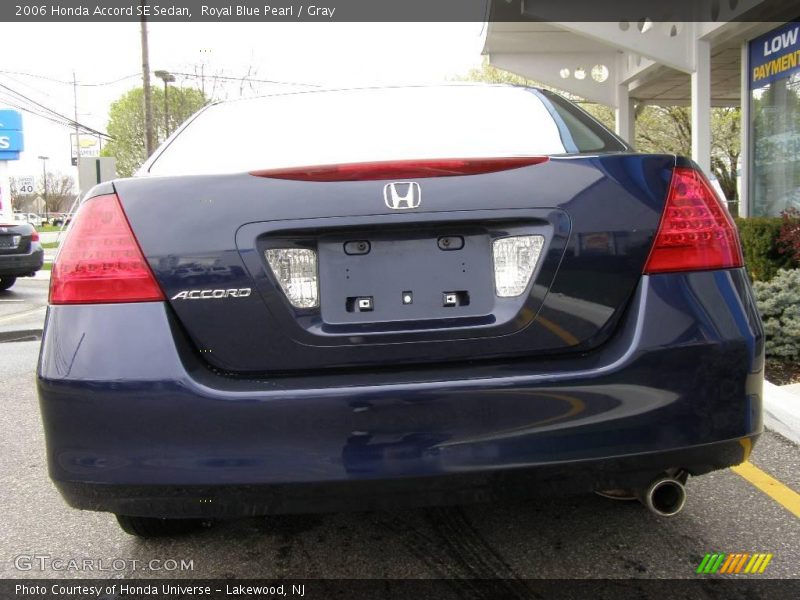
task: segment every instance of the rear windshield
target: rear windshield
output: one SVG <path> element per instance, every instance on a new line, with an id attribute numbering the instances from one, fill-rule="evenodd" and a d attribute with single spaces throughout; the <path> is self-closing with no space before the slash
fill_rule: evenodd
<path id="1" fill-rule="evenodd" d="M 154 175 L 177 175 L 223 173 L 302 166 L 412 159 L 505 157 L 624 150 L 623 144 L 581 111 L 572 112 L 537 92 L 521 88 L 494 86 L 443 86 L 439 87 L 385 88 L 298 93 L 227 102 L 208 107 L 189 123 L 151 163 L 148 172 Z"/>
<path id="2" fill-rule="evenodd" d="M 557 94 L 547 91 L 541 92 L 558 115 L 569 133 L 575 148 L 581 152 L 628 151 L 627 147 L 623 142 L 585 111 Z"/>

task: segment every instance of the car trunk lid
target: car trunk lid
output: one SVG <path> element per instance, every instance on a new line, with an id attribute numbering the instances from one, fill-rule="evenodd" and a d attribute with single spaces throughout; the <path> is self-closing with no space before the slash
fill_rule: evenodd
<path id="1" fill-rule="evenodd" d="M 394 368 L 421 363 L 483 360 L 591 350 L 608 338 L 638 282 L 658 225 L 675 157 L 628 154 L 558 157 L 509 169 L 406 179 L 302 180 L 248 174 L 144 178 L 118 181 L 114 185 L 139 243 L 179 323 L 208 364 L 228 372 L 248 375 L 336 368 Z M 497 295 L 495 242 L 525 235 L 543 238 L 529 285 L 519 297 Z M 269 259 L 269 250 L 306 249 L 316 253 L 319 295 L 316 306 L 294 307 Z"/>

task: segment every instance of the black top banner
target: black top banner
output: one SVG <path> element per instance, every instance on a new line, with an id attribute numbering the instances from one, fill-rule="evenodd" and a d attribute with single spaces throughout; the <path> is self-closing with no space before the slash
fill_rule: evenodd
<path id="1" fill-rule="evenodd" d="M 84 0 L 4 0 L 0 4 L 0 22 L 114 22 L 146 20 L 154 22 L 388 22 L 453 22 L 588 21 L 669 22 L 787 21 L 800 15 L 800 1 L 796 0 L 321 0 L 317 2 L 305 0 Z"/>

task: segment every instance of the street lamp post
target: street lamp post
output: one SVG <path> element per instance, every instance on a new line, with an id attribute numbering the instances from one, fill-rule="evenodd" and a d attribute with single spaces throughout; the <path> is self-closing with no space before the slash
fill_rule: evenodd
<path id="1" fill-rule="evenodd" d="M 158 70 L 153 74 L 164 82 L 164 121 L 166 137 L 170 136 L 168 116 L 168 83 L 171 83 L 175 81 L 174 75 L 164 70 Z"/>
<path id="2" fill-rule="evenodd" d="M 48 156 L 38 156 L 38 159 L 42 160 L 43 178 L 43 194 L 45 213 L 45 218 L 49 223 L 49 212 L 47 200 L 47 180 L 46 163 L 49 158 Z"/>

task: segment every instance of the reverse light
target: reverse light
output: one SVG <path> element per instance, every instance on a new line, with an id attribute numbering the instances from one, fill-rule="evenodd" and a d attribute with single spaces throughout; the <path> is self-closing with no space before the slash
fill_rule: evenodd
<path id="1" fill-rule="evenodd" d="M 664 210 L 652 248 L 644 269 L 645 274 L 730 268 L 741 267 L 743 263 L 742 253 L 735 225 L 705 176 L 697 169 L 678 167 L 674 169 Z"/>
<path id="2" fill-rule="evenodd" d="M 267 249 L 265 255 L 268 263 L 282 290 L 292 305 L 297 308 L 313 308 L 318 306 L 319 302 L 317 266 L 317 256 L 315 250 L 307 249 L 292 248 L 288 249 Z"/>
<path id="3" fill-rule="evenodd" d="M 523 235 L 496 239 L 493 243 L 493 251 L 495 282 L 496 293 L 498 297 L 515 297 L 520 295 L 526 290 L 544 245 L 544 237 L 540 235 Z"/>
<path id="4" fill-rule="evenodd" d="M 50 287 L 50 304 L 81 304 L 161 301 L 164 297 L 135 238 L 118 198 L 115 194 L 92 197 L 82 205 L 71 226 L 53 264 Z"/>

